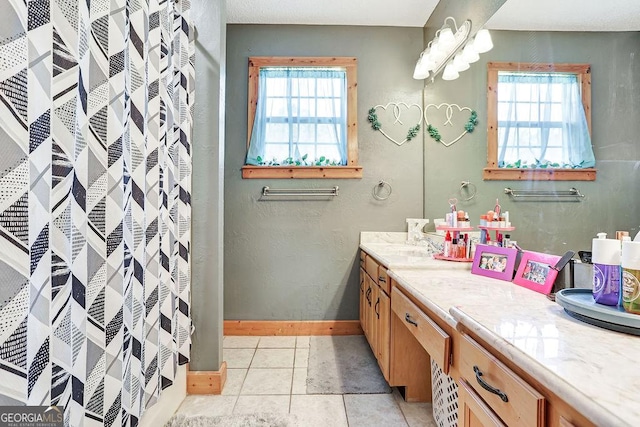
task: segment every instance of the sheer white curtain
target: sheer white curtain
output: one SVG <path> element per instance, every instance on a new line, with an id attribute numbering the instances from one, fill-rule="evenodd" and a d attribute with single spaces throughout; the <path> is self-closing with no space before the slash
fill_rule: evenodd
<path id="1" fill-rule="evenodd" d="M 249 165 L 260 165 L 273 160 L 278 164 L 289 158 L 295 161 L 306 161 L 311 163 L 321 157 L 330 158 L 343 165 L 347 163 L 346 132 L 347 103 L 346 98 L 346 72 L 342 70 L 311 68 L 260 68 L 257 103 L 250 143 L 245 163 Z M 282 154 L 274 159 L 268 154 L 275 152 Z M 330 152 L 336 155 L 329 156 Z M 278 146 L 282 149 L 273 148 Z"/>
<path id="2" fill-rule="evenodd" d="M 499 147 L 498 160 L 500 166 L 525 164 L 551 164 L 560 167 L 587 168 L 596 165 L 590 136 L 580 92 L 580 87 L 576 74 L 546 74 L 500 73 L 498 79 L 498 137 Z"/>

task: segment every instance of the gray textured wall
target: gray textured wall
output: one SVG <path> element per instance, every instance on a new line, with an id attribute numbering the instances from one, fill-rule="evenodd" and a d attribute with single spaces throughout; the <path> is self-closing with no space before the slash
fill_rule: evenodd
<path id="1" fill-rule="evenodd" d="M 192 15 L 196 28 L 196 97 L 194 110 L 192 217 L 192 319 L 195 326 L 190 365 L 190 370 L 218 370 L 222 361 L 223 293 L 223 204 L 224 143 L 226 32 L 226 2 L 195 0 L 192 4 Z"/>
<path id="2" fill-rule="evenodd" d="M 224 319 L 299 320 L 358 319 L 358 272 L 356 258 L 360 231 L 406 231 L 406 217 L 421 217 L 423 205 L 423 153 L 421 137 L 399 147 L 372 130 L 366 120 L 368 108 L 395 100 L 420 104 L 422 84 L 411 77 L 417 56 L 422 49 L 422 28 L 401 28 L 229 25 L 227 35 L 226 159 L 225 164 Z M 249 56 L 355 56 L 358 60 L 358 118 L 359 160 L 364 169 L 363 179 L 333 180 L 242 180 L 240 170 L 246 154 L 247 126 L 247 61 Z M 340 187 L 340 195 L 332 200 L 294 201 L 261 201 L 259 194 L 265 184 L 275 188 Z M 386 202 L 376 201 L 372 196 L 372 189 L 382 179 L 393 185 L 393 193 Z"/>
<path id="3" fill-rule="evenodd" d="M 447 199 L 458 192 L 461 180 L 469 180 L 477 186 L 477 196 L 473 201 L 458 204 L 460 208 L 470 211 L 472 223 L 477 226 L 479 214 L 493 208 L 498 197 L 503 210 L 510 211 L 512 223 L 518 228 L 511 235 L 523 248 L 558 254 L 568 250 L 590 250 L 592 239 L 599 230 L 612 234 L 617 230 L 630 230 L 634 236 L 640 227 L 640 122 L 638 116 L 640 98 L 640 32 L 606 33 L 509 32 L 492 31 L 494 49 L 485 54 L 456 80 L 447 82 L 440 79 L 425 88 L 425 102 L 437 104 L 441 102 L 457 103 L 477 109 L 480 123 L 475 131 L 447 149 L 425 135 L 425 218 L 443 217 L 448 207 Z M 592 136 L 598 171 L 596 182 L 552 182 L 482 181 L 482 169 L 486 164 L 486 61 L 559 62 L 592 63 Z M 513 202 L 502 192 L 507 185 L 515 189 L 551 189 L 564 190 L 574 186 L 587 196 L 582 202 Z"/>

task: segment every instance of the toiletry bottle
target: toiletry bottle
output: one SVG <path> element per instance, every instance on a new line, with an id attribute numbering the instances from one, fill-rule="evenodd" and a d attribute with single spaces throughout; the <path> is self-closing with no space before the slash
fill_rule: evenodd
<path id="1" fill-rule="evenodd" d="M 503 247 L 509 248 L 511 247 L 511 243 L 510 234 L 505 234 L 503 241 Z"/>
<path id="2" fill-rule="evenodd" d="M 606 239 L 606 233 L 598 233 L 596 238 L 592 240 L 593 285 L 593 297 L 596 303 L 612 306 L 617 306 L 620 298 L 621 278 L 621 241 L 616 239 Z"/>
<path id="3" fill-rule="evenodd" d="M 622 245 L 621 265 L 622 269 L 622 304 L 626 312 L 640 314 L 640 242 L 631 241 L 630 240 L 623 240 Z"/>
<path id="4" fill-rule="evenodd" d="M 466 248 L 465 239 L 467 235 L 466 234 L 463 239 L 463 237 L 462 234 L 459 238 L 458 243 L 458 258 L 466 258 Z"/>
<path id="5" fill-rule="evenodd" d="M 450 257 L 451 255 L 451 250 L 452 242 L 451 235 L 449 231 L 447 231 L 445 236 L 444 245 L 444 251 L 443 256 L 446 257 Z"/>
<path id="6" fill-rule="evenodd" d="M 458 248 L 458 240 L 457 238 L 453 238 L 451 244 L 450 257 L 453 258 L 457 258 L 458 256 L 458 252 L 457 254 Z"/>

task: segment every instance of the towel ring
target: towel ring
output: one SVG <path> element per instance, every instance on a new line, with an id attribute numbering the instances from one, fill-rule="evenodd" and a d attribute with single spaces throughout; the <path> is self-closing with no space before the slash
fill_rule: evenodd
<path id="1" fill-rule="evenodd" d="M 377 200 L 383 201 L 388 199 L 392 193 L 392 189 L 391 185 L 387 182 L 383 180 L 381 180 L 378 184 L 373 187 L 372 193 L 373 197 Z M 388 188 L 388 193 L 384 196 L 380 196 L 380 192 L 386 187 Z"/>
<path id="2" fill-rule="evenodd" d="M 475 198 L 477 192 L 477 188 L 475 184 L 474 184 L 469 181 L 462 181 L 461 184 L 459 191 L 461 197 L 463 192 L 466 188 L 467 194 L 471 194 L 466 198 L 461 199 L 464 201 L 469 201 Z"/>

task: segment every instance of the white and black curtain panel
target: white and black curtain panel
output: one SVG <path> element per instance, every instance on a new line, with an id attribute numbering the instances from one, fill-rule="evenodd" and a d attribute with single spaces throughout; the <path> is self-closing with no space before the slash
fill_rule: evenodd
<path id="1" fill-rule="evenodd" d="M 157 401 L 163 389 L 172 385 L 178 365 L 188 363 L 190 344 L 190 223 L 192 106 L 194 97 L 193 32 L 189 22 L 190 0 L 0 0 L 0 405 L 59 405 L 65 408 L 64 418 L 66 426 L 136 426 L 143 412 Z"/>

